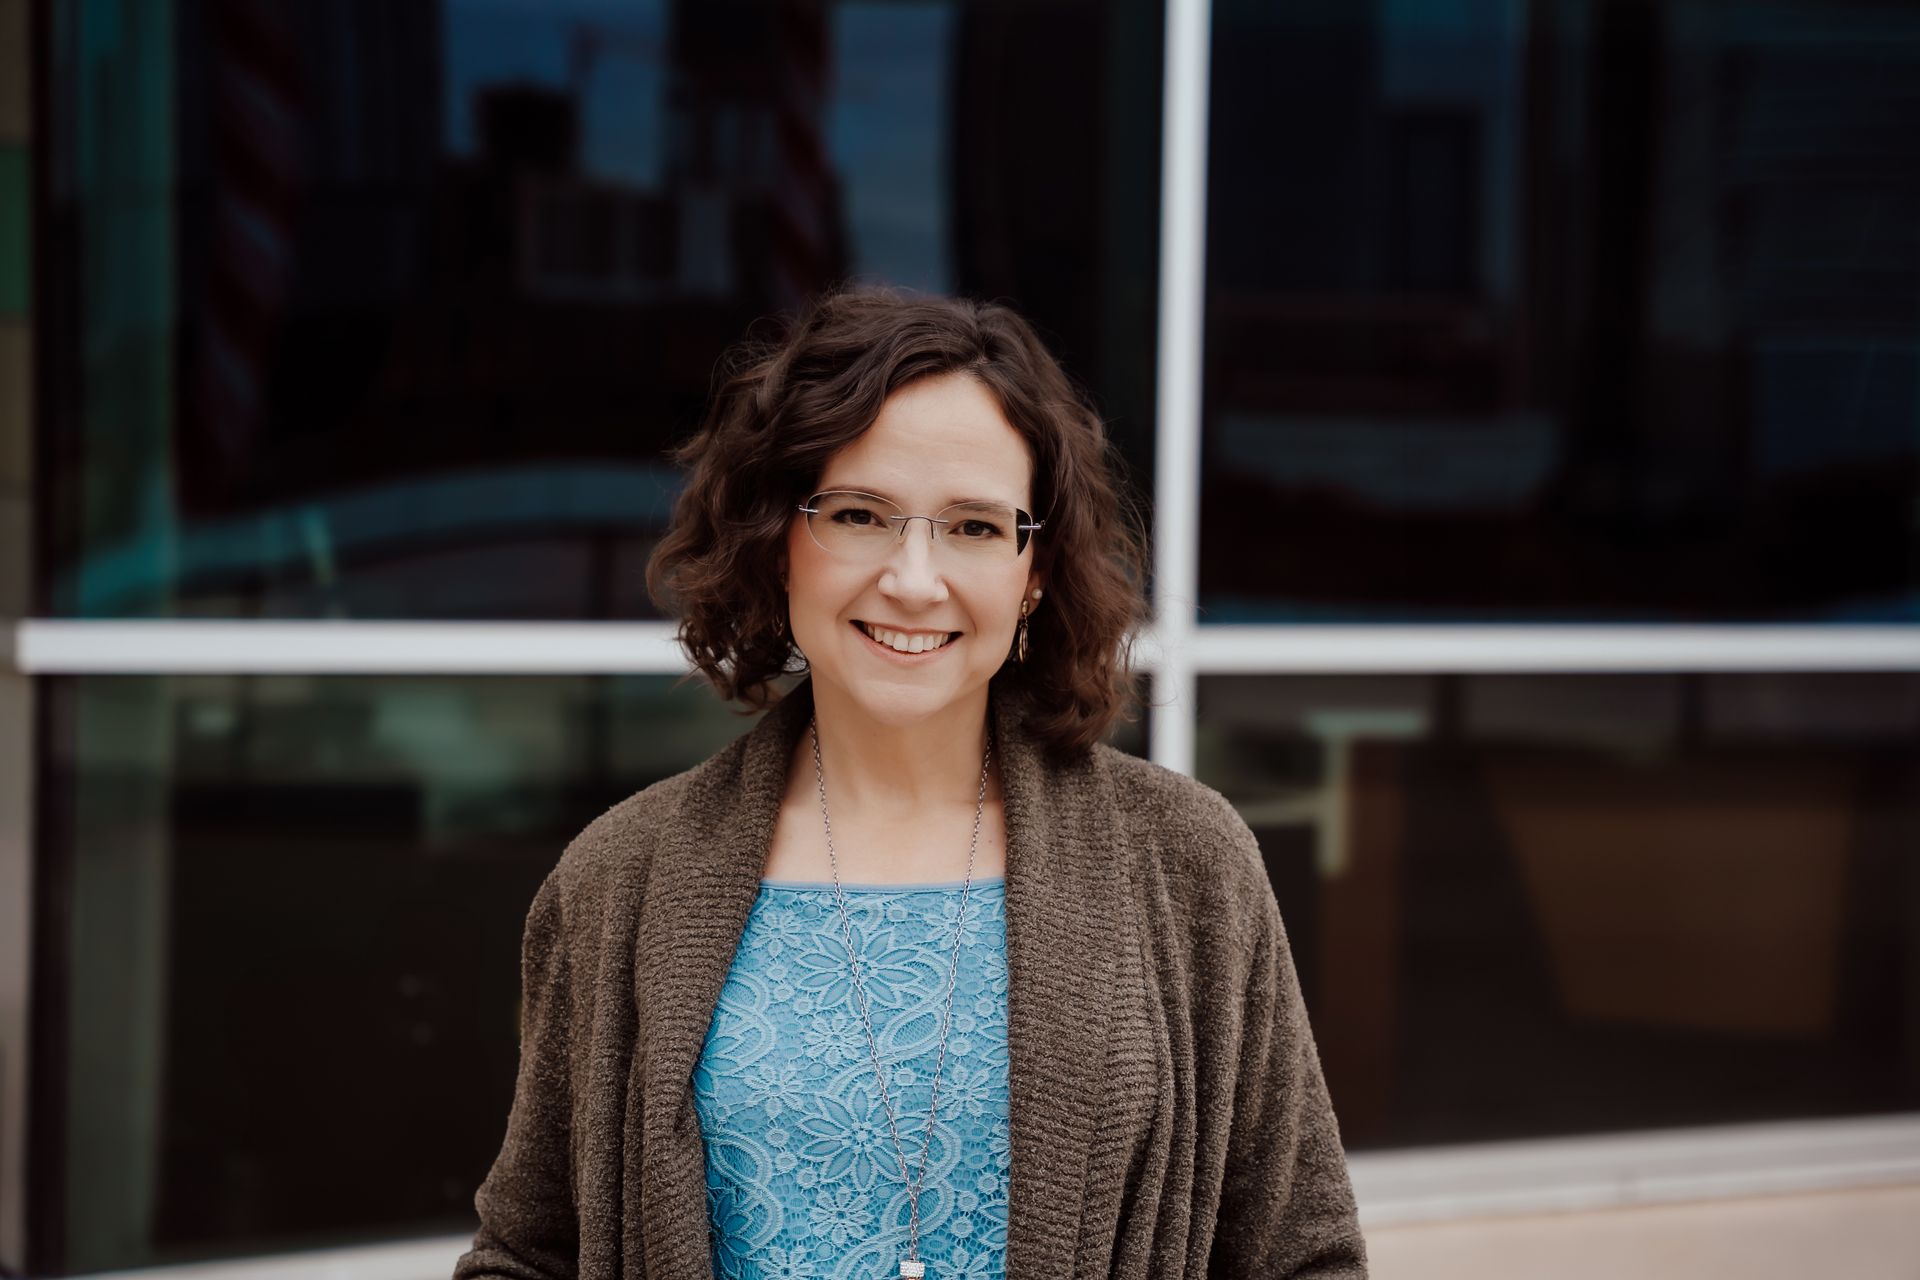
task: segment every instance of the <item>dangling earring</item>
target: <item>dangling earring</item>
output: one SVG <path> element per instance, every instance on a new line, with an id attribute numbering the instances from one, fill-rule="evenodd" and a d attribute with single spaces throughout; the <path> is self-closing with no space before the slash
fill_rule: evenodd
<path id="1" fill-rule="evenodd" d="M 1028 650 L 1028 617 L 1031 607 L 1031 602 L 1023 598 L 1017 632 L 1016 661 L 1022 663 L 1026 661 Z M 1032 595 L 1032 600 L 1038 600 L 1042 594 L 1041 589 L 1035 589 Z"/>

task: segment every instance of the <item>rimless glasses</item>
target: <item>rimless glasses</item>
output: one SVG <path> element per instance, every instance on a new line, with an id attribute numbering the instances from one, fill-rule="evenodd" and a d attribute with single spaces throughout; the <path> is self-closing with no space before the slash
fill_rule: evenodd
<path id="1" fill-rule="evenodd" d="M 839 490 L 818 493 L 797 508 L 806 515 L 808 533 L 821 548 L 850 561 L 878 562 L 903 538 L 909 522 L 925 519 L 934 548 L 957 562 L 985 564 L 1012 561 L 1025 551 L 1032 533 L 1043 526 L 1022 509 L 995 501 L 971 501 L 953 504 L 930 516 L 905 514 L 890 500 L 859 491 Z"/>

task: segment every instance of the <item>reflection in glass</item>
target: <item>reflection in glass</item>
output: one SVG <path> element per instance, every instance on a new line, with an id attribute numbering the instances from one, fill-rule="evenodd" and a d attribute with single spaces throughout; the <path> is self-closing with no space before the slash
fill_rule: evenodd
<path id="1" fill-rule="evenodd" d="M 752 726 L 699 683 L 660 677 L 449 678 L 254 676 L 53 678 L 45 685 L 51 738 L 42 903 L 60 904 L 36 923 L 60 1035 L 36 1039 L 36 1089 L 63 1119 L 46 1138 L 47 1168 L 65 1168 L 58 1190 L 38 1190 L 65 1252 L 47 1264 L 69 1274 L 474 1229 L 473 1196 L 501 1141 L 517 1068 L 520 933 L 529 903 L 568 840 L 598 814 L 648 784 L 698 763 Z M 1140 753 L 1142 724 L 1119 726 L 1114 745 Z"/>
<path id="2" fill-rule="evenodd" d="M 1260 840 L 1285 918 L 1345 1140 L 1358 1149 L 1920 1109 L 1920 979 L 1914 824 L 1920 817 L 1920 678 L 1910 674 L 1213 677 L 1200 682 L 1199 776 L 1231 798 Z"/>
<path id="3" fill-rule="evenodd" d="M 52 295 L 74 301 L 49 313 L 42 427 L 56 480 L 42 547 L 43 612 L 69 616 L 649 618 L 641 571 L 678 488 L 663 454 L 696 425 L 722 351 L 758 321 L 846 278 L 1009 299 L 1029 315 L 1104 407 L 1150 492 L 1160 5 L 1051 5 L 735 0 L 318 6 L 239 0 L 165 0 L 119 22 L 115 0 L 78 0 L 51 15 L 50 217 L 36 242 Z"/>
<path id="4" fill-rule="evenodd" d="M 81 1273 L 235 1253 L 264 1253 L 397 1235 L 471 1231 L 473 1193 L 497 1150 L 516 1071 L 520 927 L 537 886 L 568 840 L 600 811 L 651 782 L 693 764 L 750 726 L 699 685 L 649 678 L 128 677 L 53 679 L 46 688 L 55 739 L 46 874 L 67 914 L 40 922 L 52 972 L 65 974 L 63 1044 L 35 1043 L 49 1096 L 66 1097 L 57 1148 L 64 1166 L 64 1269 Z"/>
<path id="5" fill-rule="evenodd" d="M 1913 620 L 1920 617 L 1920 310 L 1920 87 L 1920 10 L 1903 5 L 1666 0 L 1644 3 L 1223 0 L 1214 5 L 1201 584 L 1203 620 Z"/>

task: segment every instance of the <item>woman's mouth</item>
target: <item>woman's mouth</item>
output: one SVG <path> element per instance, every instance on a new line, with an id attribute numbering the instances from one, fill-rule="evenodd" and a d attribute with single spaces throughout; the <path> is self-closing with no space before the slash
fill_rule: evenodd
<path id="1" fill-rule="evenodd" d="M 961 632 L 899 632 L 855 619 L 853 624 L 874 647 L 895 658 L 908 658 L 923 657 L 942 651 L 960 636 Z"/>

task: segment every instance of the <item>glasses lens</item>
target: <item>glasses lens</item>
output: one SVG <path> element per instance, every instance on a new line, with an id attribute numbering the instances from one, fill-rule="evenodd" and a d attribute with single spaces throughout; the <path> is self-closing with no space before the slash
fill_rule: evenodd
<path id="1" fill-rule="evenodd" d="M 946 522 L 940 526 L 942 543 L 956 554 L 979 560 L 1011 560 L 1018 555 L 1020 543 L 1017 512 L 1012 506 L 987 502 L 956 504 L 940 512 L 937 518 Z"/>
<path id="2" fill-rule="evenodd" d="M 898 523 L 888 518 L 901 514 L 896 507 L 882 499 L 856 492 L 830 492 L 817 495 L 809 505 L 813 510 L 808 517 L 808 528 L 816 542 L 826 550 L 851 557 L 882 555 L 897 535 Z"/>

